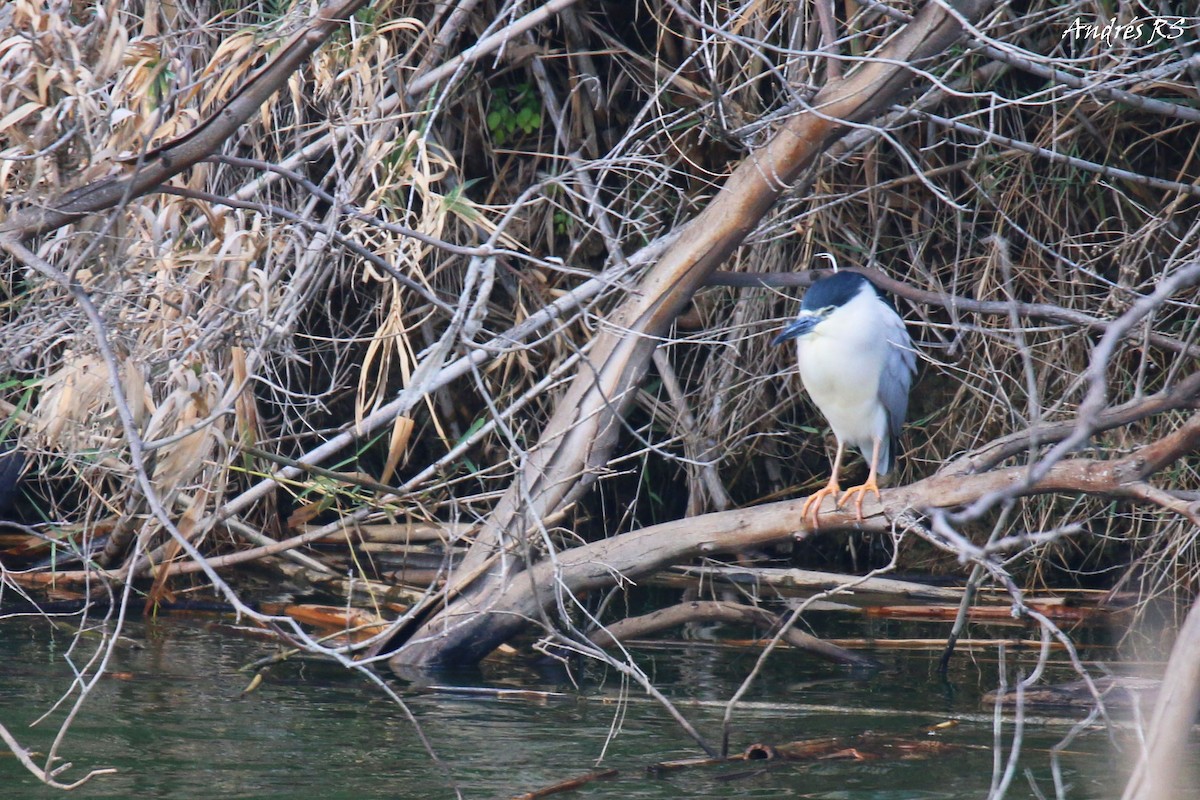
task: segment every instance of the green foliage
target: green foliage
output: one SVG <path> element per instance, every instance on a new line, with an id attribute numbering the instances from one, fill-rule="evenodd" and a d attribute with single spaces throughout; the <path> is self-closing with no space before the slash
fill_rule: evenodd
<path id="1" fill-rule="evenodd" d="M 154 65 L 155 72 L 153 80 L 150 85 L 150 92 L 155 108 L 159 107 L 171 93 L 172 88 L 176 82 L 176 73 L 170 69 L 168 62 L 164 61 Z"/>
<path id="2" fill-rule="evenodd" d="M 465 196 L 466 191 L 481 179 L 476 178 L 464 181 L 450 188 L 444 196 L 446 210 L 455 215 L 468 220 L 474 220 L 478 218 L 478 212 Z"/>
<path id="3" fill-rule="evenodd" d="M 494 89 L 492 93 L 492 108 L 485 121 L 495 143 L 500 146 L 510 142 L 519 135 L 528 135 L 539 129 L 542 121 L 542 106 L 531 85 L 525 82 L 514 87 L 502 87 Z"/>
<path id="4" fill-rule="evenodd" d="M 288 12 L 292 5 L 291 0 L 268 0 L 264 3 L 263 16 L 264 21 L 272 22 L 283 18 Z"/>
<path id="5" fill-rule="evenodd" d="M 553 224 L 555 233 L 561 235 L 567 235 L 573 227 L 573 219 L 566 211 L 560 210 L 556 210 L 553 214 Z"/>
<path id="6" fill-rule="evenodd" d="M 6 396 L 11 393 L 20 392 L 20 398 L 14 405 L 18 412 L 26 412 L 31 407 L 33 396 L 37 387 L 40 383 L 40 379 L 27 378 L 27 379 L 8 378 L 0 381 L 0 396 Z M 0 442 L 7 438 L 17 424 L 18 414 L 13 414 L 6 417 L 0 427 Z"/>
<path id="7" fill-rule="evenodd" d="M 487 422 L 487 417 L 478 417 L 462 435 L 455 444 L 454 447 L 460 446 L 466 441 L 476 434 Z M 470 457 L 465 457 L 461 460 L 460 464 L 468 474 L 474 474 L 479 472 L 480 468 Z"/>

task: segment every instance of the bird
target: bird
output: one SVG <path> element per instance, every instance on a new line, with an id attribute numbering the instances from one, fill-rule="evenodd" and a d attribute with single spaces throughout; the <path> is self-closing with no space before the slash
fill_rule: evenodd
<path id="1" fill-rule="evenodd" d="M 863 521 L 863 498 L 870 492 L 882 503 L 877 478 L 888 473 L 898 453 L 898 439 L 907 415 L 910 391 L 916 369 L 916 354 L 904 322 L 888 298 L 859 272 L 838 271 L 813 283 L 803 297 L 798 318 L 784 327 L 772 342 L 776 345 L 795 339 L 799 372 L 805 389 L 837 437 L 837 447 L 829 483 L 810 496 L 802 507 L 801 516 L 809 518 L 813 528 L 819 527 L 818 514 L 824 498 L 832 494 L 839 509 L 854 496 L 857 521 Z M 864 483 L 841 492 L 839 477 L 845 446 L 857 448 L 869 462 L 869 475 Z"/>

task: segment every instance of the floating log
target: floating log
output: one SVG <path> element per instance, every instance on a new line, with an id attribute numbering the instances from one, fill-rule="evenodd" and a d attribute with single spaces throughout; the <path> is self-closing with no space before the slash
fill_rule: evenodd
<path id="1" fill-rule="evenodd" d="M 959 611 L 959 605 L 889 605 L 885 606 L 870 606 L 863 609 L 867 616 L 913 620 L 939 620 L 954 621 Z M 1082 606 L 1068 603 L 1060 598 L 1025 602 L 1027 607 L 1053 620 L 1077 622 L 1112 613 L 1109 609 L 1097 606 Z M 972 620 L 1005 623 L 1028 624 L 1028 619 L 1013 616 L 1012 604 L 1000 605 L 973 605 L 968 610 L 968 618 Z"/>
<path id="2" fill-rule="evenodd" d="M 302 623 L 331 632 L 342 632 L 352 641 L 361 641 L 369 638 L 386 629 L 390 623 L 383 619 L 362 609 L 312 604 L 297 604 L 285 607 L 281 613 Z"/>
<path id="3" fill-rule="evenodd" d="M 590 639 L 600 647 L 609 647 L 616 641 L 623 641 L 692 622 L 720 622 L 748 624 L 773 632 L 784 622 L 777 614 L 762 608 L 739 603 L 720 601 L 689 601 L 636 617 L 625 618 L 591 634 Z M 873 659 L 830 644 L 805 632 L 792 628 L 784 633 L 782 639 L 789 645 L 837 663 L 868 667 L 879 666 Z"/>
<path id="4" fill-rule="evenodd" d="M 743 751 L 742 757 L 747 760 L 771 760 L 785 758 L 815 758 L 833 751 L 843 746 L 844 739 L 840 737 L 825 737 L 813 739 L 795 741 L 778 745 L 763 743 L 752 744 Z"/>
<path id="5" fill-rule="evenodd" d="M 770 758 L 805 761 L 822 760 L 875 760 L 890 759 L 913 760 L 928 758 L 960 750 L 959 746 L 936 739 L 923 739 L 917 740 L 871 733 L 864 733 L 850 737 L 830 737 L 794 741 L 775 745 L 755 744 L 747 748 L 742 755 L 747 760 Z"/>
<path id="6" fill-rule="evenodd" d="M 889 759 L 900 760 L 914 760 L 930 758 L 960 751 L 963 747 L 933 738 L 925 739 L 912 739 L 872 733 L 863 733 L 858 735 L 823 737 L 774 744 L 761 742 L 749 745 L 742 753 L 726 758 L 697 758 L 655 763 L 646 769 L 654 773 L 722 764 L 738 761 L 798 761 L 853 760 L 861 761 Z"/>

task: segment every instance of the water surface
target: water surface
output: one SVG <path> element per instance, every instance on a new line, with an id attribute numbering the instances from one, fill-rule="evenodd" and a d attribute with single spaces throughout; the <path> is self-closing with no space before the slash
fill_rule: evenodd
<path id="1" fill-rule="evenodd" d="M 620 775 L 559 796 L 569 798 L 818 798 L 825 800 L 954 799 L 986 797 L 993 777 L 993 722 L 979 697 L 997 684 L 996 652 L 960 656 L 947 680 L 936 674 L 936 654 L 880 651 L 881 671 L 852 670 L 780 650 L 735 716 L 732 751 L 760 741 L 774 742 L 875 732 L 917 740 L 934 738 L 925 727 L 955 718 L 959 724 L 935 736 L 956 749 L 925 760 L 840 758 L 809 763 L 741 763 L 652 774 L 647 765 L 703 754 L 655 702 L 595 665 L 571 677 L 554 667 L 534 668 L 525 660 L 489 661 L 478 673 L 437 677 L 441 684 L 559 692 L 550 699 L 467 696 L 391 680 L 436 752 L 437 762 L 426 752 L 404 711 L 364 679 L 333 665 L 304 661 L 276 666 L 256 693 L 240 696 L 250 677 L 238 668 L 275 651 L 271 643 L 231 633 L 228 624 L 169 618 L 129 625 L 127 633 L 145 648 L 120 650 L 73 726 L 60 753 L 74 764 L 65 781 L 96 767 L 117 768 L 69 795 L 74 798 L 405 798 L 451 798 L 456 787 L 468 798 L 512 797 L 600 768 L 618 769 Z M 59 710 L 31 730 L 29 723 L 49 710 L 71 686 L 70 657 L 82 664 L 89 651 L 34 617 L 0 622 L 0 720 L 28 747 L 45 752 L 65 712 Z M 702 734 L 719 745 L 723 706 L 758 654 L 699 642 L 687 647 L 644 647 L 637 652 L 641 664 Z M 1077 739 L 1060 763 L 1069 798 L 1118 798 L 1124 781 L 1106 731 L 1099 729 Z M 1054 796 L 1049 751 L 1070 729 L 1060 719 L 1026 724 L 1019 770 L 1008 798 Z M 35 782 L 10 754 L 0 755 L 0 797 L 10 800 L 63 796 Z M 1014 730 L 1007 724 L 1000 729 L 1007 748 Z"/>

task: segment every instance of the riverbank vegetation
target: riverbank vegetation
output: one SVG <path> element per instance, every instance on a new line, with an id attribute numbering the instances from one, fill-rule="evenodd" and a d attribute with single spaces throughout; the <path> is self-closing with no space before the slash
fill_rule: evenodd
<path id="1" fill-rule="evenodd" d="M 115 642 L 126 616 L 202 601 L 259 622 L 291 646 L 364 670 L 387 692 L 385 674 L 472 664 L 513 645 L 526 657 L 599 659 L 654 694 L 654 682 L 618 642 L 698 620 L 755 628 L 768 639 L 844 664 L 870 661 L 865 653 L 814 639 L 799 628 L 814 597 L 876 607 L 933 603 L 948 617 L 946 660 L 974 618 L 1001 610 L 1028 623 L 1031 639 L 1072 653 L 1071 616 L 1124 608 L 1132 631 L 1151 600 L 1191 601 L 1200 563 L 1200 340 L 1200 155 L 1200 72 L 1195 19 L 1179 5 L 1123 3 L 1105 20 L 1087 3 L 896 2 L 640 3 L 221 2 L 18 0 L 0 8 L 0 439 L 0 614 L 64 607 Z M 863 520 L 829 504 L 816 529 L 798 513 L 805 497 L 828 480 L 830 435 L 798 385 L 790 350 L 769 345 L 805 287 L 831 267 L 860 270 L 894 297 L 921 362 L 897 471 Z M 1158 797 L 1146 776 L 1183 745 L 1165 699 L 1130 796 Z M 1198 677 L 1185 669 L 1162 697 L 1195 698 Z M 265 607 L 251 588 L 264 577 L 291 601 Z M 692 730 L 699 749 L 723 755 L 727 741 Z M 1200 640 L 1185 626 L 1181 653 Z M 79 685 L 103 673 L 99 657 Z M 26 760 L 50 784 L 53 770 Z"/>

